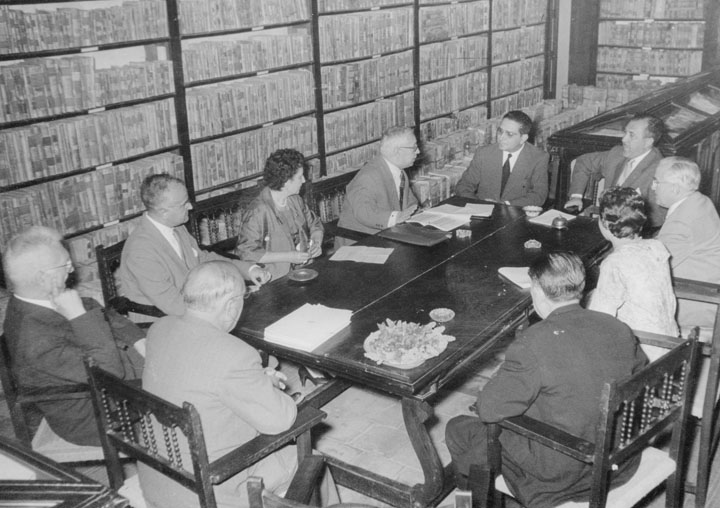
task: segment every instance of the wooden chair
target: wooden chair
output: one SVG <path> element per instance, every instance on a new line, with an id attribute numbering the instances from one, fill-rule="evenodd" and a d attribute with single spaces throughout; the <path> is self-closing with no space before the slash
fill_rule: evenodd
<path id="1" fill-rule="evenodd" d="M 674 278 L 674 287 L 677 298 L 717 305 L 715 321 L 710 342 L 702 344 L 702 355 L 703 359 L 694 403 L 691 412 L 692 416 L 698 419 L 700 428 L 699 441 L 699 452 L 697 470 L 697 475 L 694 482 L 688 481 L 685 486 L 687 492 L 695 493 L 695 504 L 697 508 L 702 508 L 705 504 L 707 495 L 711 464 L 720 438 L 720 429 L 718 425 L 718 383 L 720 379 L 720 285 L 678 278 Z"/>
<path id="2" fill-rule="evenodd" d="M 146 315 L 152 317 L 161 317 L 165 315 L 161 310 L 154 306 L 134 302 L 123 296 L 119 296 L 115 275 L 116 271 L 120 265 L 121 256 L 125 241 L 124 240 L 108 247 L 99 244 L 96 248 L 96 256 L 105 306 L 113 308 L 121 314 L 126 315 L 130 312 Z"/>
<path id="3" fill-rule="evenodd" d="M 37 388 L 27 389 L 20 386 L 12 369 L 12 363 L 6 338 L 3 334 L 0 338 L 0 380 L 10 414 L 12 424 L 16 439 L 29 448 L 57 462 L 74 464 L 95 462 L 99 463 L 103 461 L 102 448 L 95 446 L 81 446 L 68 442 L 53 432 L 37 407 L 36 403 L 89 397 L 89 389 L 87 384 L 76 384 L 59 387 Z"/>
<path id="4" fill-rule="evenodd" d="M 592 484 L 588 502 L 567 502 L 556 508 L 603 507 L 621 508 L 633 506 L 663 481 L 667 481 L 666 507 L 682 506 L 681 502 L 687 438 L 687 426 L 699 352 L 699 344 L 695 338 L 681 342 L 666 355 L 625 380 L 606 384 L 601 395 L 600 415 L 594 444 L 567 433 L 562 430 L 526 416 L 513 417 L 497 424 L 488 425 L 488 451 L 489 467 L 483 468 L 473 467 L 470 477 L 474 498 L 479 499 L 481 505 L 493 504 L 495 490 L 507 495 L 512 495 L 503 478 L 497 475 L 501 470 L 500 432 L 514 432 L 592 466 Z M 614 464 L 618 464 L 641 453 L 640 467 L 630 480 L 623 485 L 609 490 L 609 476 Z M 652 447 L 655 438 L 668 429 L 672 429 L 669 453 Z M 669 337 L 669 341 L 679 340 Z"/>
<path id="5" fill-rule="evenodd" d="M 292 428 L 278 435 L 261 435 L 212 462 L 208 458 L 203 431 L 199 415 L 192 404 L 185 402 L 181 408 L 117 377 L 92 364 L 92 360 L 87 360 L 86 366 L 111 487 L 121 490 L 124 480 L 123 471 L 119 459 L 119 452 L 146 464 L 198 494 L 201 507 L 214 508 L 216 504 L 213 485 L 221 483 L 296 439 L 299 459 L 312 455 L 310 430 L 327 416 L 320 410 L 307 406 L 298 412 L 296 421 Z M 180 446 L 183 435 L 189 447 L 191 455 L 190 465 L 182 457 Z"/>

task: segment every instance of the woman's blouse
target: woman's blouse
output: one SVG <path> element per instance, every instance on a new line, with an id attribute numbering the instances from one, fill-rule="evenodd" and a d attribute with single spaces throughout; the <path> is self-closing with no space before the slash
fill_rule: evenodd
<path id="1" fill-rule="evenodd" d="M 298 242 L 303 241 L 308 242 L 313 233 L 324 230 L 322 224 L 318 217 L 307 207 L 301 196 L 297 195 L 290 196 L 287 201 L 287 207 L 281 211 L 275 204 L 270 193 L 270 189 L 266 187 L 252 203 L 244 215 L 237 246 L 235 252 L 241 259 L 251 261 L 259 261 L 266 252 L 287 252 L 295 250 Z M 266 263 L 266 268 L 272 273 L 273 279 L 281 277 L 288 273 L 290 269 L 290 262 L 278 262 L 276 263 Z"/>
<path id="2" fill-rule="evenodd" d="M 597 287 L 591 296 L 588 308 L 613 315 L 633 329 L 674 336 L 678 336 L 678 328 L 675 320 L 676 300 L 673 290 L 669 262 L 669 252 L 660 241 L 652 239 L 638 240 L 620 245 L 613 250 L 601 264 Z"/>

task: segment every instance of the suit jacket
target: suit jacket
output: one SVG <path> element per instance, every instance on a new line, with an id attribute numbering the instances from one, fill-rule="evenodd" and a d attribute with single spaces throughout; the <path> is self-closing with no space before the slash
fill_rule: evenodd
<path id="1" fill-rule="evenodd" d="M 186 315 L 182 317 L 166 316 L 152 325 L 148 333 L 145 370 L 143 374 L 143 388 L 179 406 L 186 401 L 192 403 L 200 415 L 210 462 L 250 440 L 259 434 L 276 434 L 288 429 L 294 422 L 297 410 L 294 401 L 286 394 L 273 386 L 269 377 L 264 372 L 258 352 L 239 339 L 216 328 L 211 324 L 195 317 Z M 295 451 L 273 454 L 263 461 L 242 472 L 215 488 L 218 506 L 248 506 L 245 481 L 249 475 L 260 476 L 272 490 L 290 479 L 295 466 Z M 197 507 L 199 503 L 197 495 L 163 475 L 139 464 L 140 481 L 145 498 L 151 506 L 174 508 L 189 506 Z M 183 463 L 191 464 L 187 444 L 182 442 Z"/>
<path id="2" fill-rule="evenodd" d="M 456 187 L 455 193 L 461 197 L 492 200 L 497 201 L 507 201 L 516 206 L 536 205 L 543 206 L 548 194 L 548 154 L 529 143 L 525 143 L 516 161 L 502 194 L 500 194 L 503 161 L 503 151 L 495 144 L 482 147 L 477 150 L 468 168 L 463 174 Z"/>
<path id="3" fill-rule="evenodd" d="M 403 204 L 400 203 L 396 185 L 387 163 L 383 157 L 378 155 L 359 170 L 351 182 L 347 185 L 338 225 L 340 227 L 371 234 L 387 228 L 390 215 L 394 211 L 404 210 L 419 203 L 411 188 L 406 174 L 403 196 Z"/>
<path id="4" fill-rule="evenodd" d="M 149 220 L 147 216 L 143 216 L 139 224 L 128 238 L 124 246 L 121 258 L 121 264 L 117 272 L 121 294 L 136 302 L 155 306 L 168 315 L 184 315 L 185 307 L 180 291 L 189 271 L 200 263 L 213 260 L 232 261 L 246 273 L 252 263 L 228 259 L 218 254 L 200 249 L 196 240 L 183 226 L 175 227 L 183 256 L 183 260 L 178 256 L 170 244 L 160 232 Z"/>
<path id="5" fill-rule="evenodd" d="M 594 152 L 581 155 L 575 160 L 575 165 L 569 191 L 570 194 L 584 194 L 589 181 L 594 181 L 604 177 L 606 181 L 605 188 L 615 186 L 627 160 L 623 154 L 623 147 L 619 145 L 606 152 Z M 651 188 L 656 167 L 663 157 L 661 153 L 657 148 L 653 147 L 650 151 L 637 165 L 627 179 L 623 182 L 621 186 L 639 189 L 642 195 L 647 201 L 649 225 L 654 227 L 662 225 L 666 210 L 656 204 L 654 194 Z"/>
<path id="6" fill-rule="evenodd" d="M 113 311 L 104 311 L 98 303 L 88 298 L 82 298 L 87 313 L 69 321 L 56 311 L 12 297 L 9 301 L 4 324 L 4 332 L 7 338 L 13 372 L 21 387 L 34 388 L 54 387 L 88 382 L 83 360 L 84 356 L 91 356 L 100 367 L 120 377 L 134 378 L 141 376 L 142 360 L 133 349 L 127 349 L 136 341 L 143 337 L 144 333 L 131 322 Z M 67 441 L 81 445 L 100 446 L 92 404 L 89 397 L 84 399 L 47 402 L 37 404 L 53 431 Z"/>
<path id="7" fill-rule="evenodd" d="M 674 276 L 720 284 L 720 219 L 711 199 L 697 191 L 688 196 L 666 219 L 657 237 L 671 253 L 670 265 Z M 716 307 L 712 305 L 680 300 L 678 304 L 678 321 L 681 326 L 699 326 L 712 328 L 715 317 Z"/>
<path id="8" fill-rule="evenodd" d="M 609 315 L 582 309 L 577 303 L 554 310 L 547 318 L 524 331 L 507 350 L 505 361 L 496 375 L 479 394 L 477 406 L 480 419 L 485 422 L 497 422 L 510 417 L 523 414 L 558 427 L 579 437 L 594 441 L 601 392 L 605 382 L 626 377 L 646 364 L 647 360 L 629 327 Z M 503 453 L 503 476 L 525 506 L 553 506 L 589 490 L 589 466 L 513 433 L 503 432 L 500 437 Z M 625 467 L 636 469 L 637 461 Z"/>
<path id="9" fill-rule="evenodd" d="M 246 260 L 259 261 L 266 252 L 286 252 L 295 250 L 295 245 L 289 225 L 283 222 L 284 218 L 276 208 L 267 186 L 253 202 L 244 215 L 240 234 L 235 252 L 238 256 Z M 321 221 L 307 206 L 300 195 L 294 195 L 289 197 L 287 202 L 289 211 L 292 215 L 295 223 L 292 227 L 304 230 L 307 235 L 311 236 L 315 233 L 324 231 Z M 274 280 L 288 273 L 290 269 L 290 263 L 283 262 L 266 263 L 267 268 L 271 273 Z"/>

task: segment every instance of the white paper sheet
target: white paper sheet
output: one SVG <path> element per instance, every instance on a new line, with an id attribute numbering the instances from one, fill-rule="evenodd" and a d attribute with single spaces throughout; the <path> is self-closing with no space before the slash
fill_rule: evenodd
<path id="1" fill-rule="evenodd" d="M 502 267 L 498 269 L 499 274 L 511 281 L 513 283 L 521 288 L 526 289 L 530 288 L 531 282 L 528 272 L 528 267 Z"/>
<path id="2" fill-rule="evenodd" d="M 546 226 L 551 226 L 554 219 L 561 216 L 566 218 L 569 222 L 577 217 L 571 214 L 565 213 L 555 209 L 551 209 L 537 217 L 529 219 L 529 223 L 530 222 Z"/>
<path id="3" fill-rule="evenodd" d="M 342 246 L 336 251 L 330 259 L 332 261 L 351 261 L 376 264 L 384 264 L 395 249 L 391 248 L 385 248 L 361 246 Z"/>
<path id="4" fill-rule="evenodd" d="M 265 328 L 264 336 L 266 341 L 309 352 L 313 350 L 350 324 L 352 312 L 348 310 L 331 308 L 323 305 L 307 303 L 269 326 Z"/>

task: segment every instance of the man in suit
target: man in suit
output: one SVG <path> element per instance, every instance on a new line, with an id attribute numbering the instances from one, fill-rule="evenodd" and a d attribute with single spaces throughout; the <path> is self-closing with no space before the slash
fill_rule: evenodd
<path id="1" fill-rule="evenodd" d="M 621 145 L 604 152 L 594 152 L 581 155 L 576 159 L 569 191 L 571 197 L 564 205 L 565 209 L 574 208 L 581 212 L 583 208 L 583 198 L 588 182 L 595 182 L 604 177 L 606 189 L 613 186 L 631 187 L 638 190 L 648 204 L 648 224 L 652 227 L 661 226 L 666 212 L 656 205 L 652 196 L 651 184 L 657 165 L 662 158 L 661 152 L 655 146 L 664 134 L 664 121 L 648 114 L 640 113 L 633 116 L 625 126 Z"/>
<path id="2" fill-rule="evenodd" d="M 66 281 L 73 268 L 69 253 L 63 246 L 59 232 L 48 228 L 35 226 L 12 238 L 6 247 L 3 260 L 5 273 L 13 291 L 5 313 L 4 331 L 8 344 L 13 372 L 22 388 L 50 388 L 88 382 L 83 362 L 84 355 L 92 357 L 100 367 L 120 377 L 135 378 L 140 376 L 143 364 L 142 357 L 133 347 L 137 341 L 144 337 L 144 333 L 131 322 L 113 311 L 105 310 L 94 300 L 80 297 L 74 289 L 66 289 Z M 37 404 L 51 429 L 60 437 L 77 445 L 100 446 L 92 404 L 90 397 L 44 402 Z"/>
<path id="3" fill-rule="evenodd" d="M 205 261 L 226 259 L 218 254 L 201 250 L 197 242 L 183 225 L 188 221 L 188 211 L 192 208 L 184 182 L 167 174 L 157 174 L 146 177 L 141 186 L 141 199 L 147 210 L 139 224 L 126 241 L 123 249 L 120 268 L 117 273 L 120 283 L 120 293 L 133 301 L 157 307 L 168 315 L 182 315 L 185 309 L 180 289 L 190 269 Z M 267 282 L 271 275 L 259 265 L 237 260 L 233 260 L 245 277 L 258 285 Z"/>
<path id="4" fill-rule="evenodd" d="M 623 378 L 640 369 L 647 361 L 630 328 L 610 315 L 584 309 L 578 304 L 585 284 L 584 268 L 578 256 L 566 253 L 552 253 L 541 256 L 530 268 L 531 296 L 535 310 L 543 320 L 521 333 L 508 349 L 503 365 L 478 396 L 476 406 L 477 416 L 461 415 L 450 420 L 446 428 L 446 441 L 458 479 L 459 486 L 463 487 L 471 465 L 486 464 L 486 424 L 525 414 L 587 440 L 593 441 L 599 416 L 598 403 L 603 385 L 610 380 Z M 511 432 L 503 432 L 500 436 L 502 452 L 502 473 L 513 494 L 526 506 L 556 506 L 568 500 L 588 496 L 591 478 L 589 466 Z M 639 460 L 623 465 L 617 481 L 627 480 L 637 468 Z"/>
<path id="5" fill-rule="evenodd" d="M 405 127 L 393 127 L 386 131 L 381 140 L 380 155 L 365 164 L 347 186 L 338 225 L 340 227 L 371 234 L 404 222 L 413 214 L 419 202 L 411 189 L 405 169 L 413 165 L 419 150 L 413 131 Z"/>
<path id="6" fill-rule="evenodd" d="M 548 193 L 548 154 L 526 142 L 532 127 L 532 121 L 523 111 L 510 111 L 503 118 L 497 130 L 497 143 L 479 148 L 476 152 L 468 168 L 463 174 L 455 189 L 456 194 L 462 197 L 496 201 L 517 206 L 535 205 L 543 206 Z"/>
<path id="7" fill-rule="evenodd" d="M 280 389 L 282 375 L 271 369 L 263 369 L 258 351 L 229 333 L 235 327 L 243 309 L 245 285 L 237 266 L 226 260 L 207 262 L 194 267 L 189 273 L 182 290 L 186 313 L 182 316 L 167 316 L 154 323 L 149 330 L 145 371 L 142 376 L 144 389 L 177 405 L 187 401 L 194 405 L 201 417 L 209 461 L 214 460 L 261 434 L 277 434 L 290 428 L 295 421 L 297 410 L 294 401 Z M 214 488 L 218 507 L 248 507 L 246 480 L 250 476 L 262 477 L 267 488 L 273 491 L 286 489 L 296 467 L 296 452 L 294 447 L 285 447 Z M 138 463 L 140 481 L 144 496 L 149 506 L 157 508 L 198 507 L 197 495 L 166 476 Z M 183 441 L 181 451 L 184 460 L 191 463 L 187 444 Z"/>
<path id="8" fill-rule="evenodd" d="M 672 256 L 670 260 L 673 276 L 683 278 L 720 284 L 720 219 L 713 203 L 709 198 L 698 191 L 701 178 L 701 173 L 697 163 L 681 157 L 670 157 L 663 160 L 658 164 L 652 184 L 657 205 L 667 208 L 667 217 L 657 237 L 667 248 Z M 682 328 L 697 326 L 712 328 L 716 309 L 714 305 L 681 300 L 678 303 L 678 321 Z"/>

